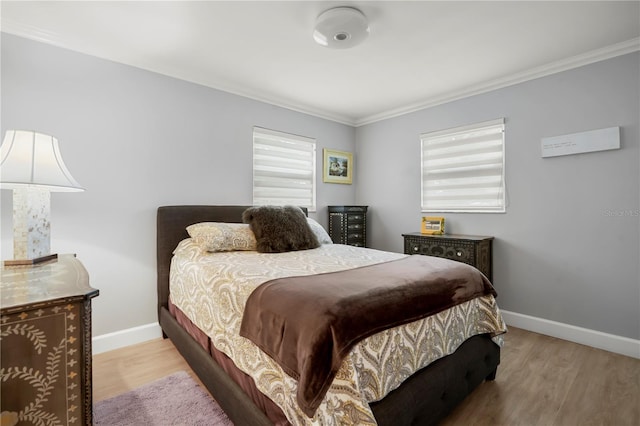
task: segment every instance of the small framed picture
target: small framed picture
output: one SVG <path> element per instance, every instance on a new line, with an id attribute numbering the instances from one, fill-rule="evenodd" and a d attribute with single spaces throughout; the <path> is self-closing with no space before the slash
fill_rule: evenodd
<path id="1" fill-rule="evenodd" d="M 421 233 L 426 234 L 436 235 L 440 235 L 444 234 L 445 226 L 445 217 L 422 217 Z"/>
<path id="2" fill-rule="evenodd" d="M 329 183 L 352 184 L 353 168 L 353 157 L 352 153 L 327 149 L 322 150 L 324 155 L 323 168 L 323 181 Z"/>

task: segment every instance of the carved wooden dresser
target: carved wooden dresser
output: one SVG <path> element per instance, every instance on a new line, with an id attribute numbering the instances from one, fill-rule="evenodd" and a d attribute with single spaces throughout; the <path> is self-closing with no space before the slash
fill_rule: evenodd
<path id="1" fill-rule="evenodd" d="M 328 206 L 329 218 L 329 234 L 333 242 L 339 244 L 344 244 L 362 247 L 367 247 L 367 206 Z"/>
<path id="2" fill-rule="evenodd" d="M 486 236 L 457 235 L 453 234 L 434 235 L 424 234 L 419 232 L 403 234 L 404 239 L 404 254 L 420 254 L 446 258 L 466 263 L 473 266 L 479 270 L 492 282 L 492 245 L 494 237 Z"/>
<path id="3" fill-rule="evenodd" d="M 31 266 L 5 266 L 2 270 L 0 286 L 0 359 L 2 424 L 15 424 L 16 420 L 21 424 L 92 425 L 91 299 L 100 293 L 90 286 L 87 272 L 79 260 L 73 255 L 60 255 L 58 259 Z"/>

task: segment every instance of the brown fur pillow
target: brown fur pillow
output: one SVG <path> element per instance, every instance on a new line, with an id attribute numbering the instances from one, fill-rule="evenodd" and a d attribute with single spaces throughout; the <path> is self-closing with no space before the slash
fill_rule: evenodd
<path id="1" fill-rule="evenodd" d="M 242 218 L 244 223 L 248 223 L 256 238 L 258 252 L 267 253 L 276 253 L 309 249 L 316 248 L 320 246 L 306 219 L 304 212 L 297 206 L 259 206 L 249 208 L 243 212 Z"/>

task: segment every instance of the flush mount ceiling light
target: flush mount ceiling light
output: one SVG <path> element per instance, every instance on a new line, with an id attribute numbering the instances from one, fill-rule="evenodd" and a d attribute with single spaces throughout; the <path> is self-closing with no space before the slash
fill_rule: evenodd
<path id="1" fill-rule="evenodd" d="M 362 42 L 369 35 L 369 25 L 366 17 L 360 10 L 350 7 L 338 7 L 327 10 L 318 16 L 313 35 L 315 41 L 319 44 L 325 47 L 337 49 L 343 49 L 350 48 Z"/>

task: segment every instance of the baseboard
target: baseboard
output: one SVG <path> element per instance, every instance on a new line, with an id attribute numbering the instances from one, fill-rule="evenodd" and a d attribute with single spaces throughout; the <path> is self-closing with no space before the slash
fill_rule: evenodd
<path id="1" fill-rule="evenodd" d="M 522 314 L 501 310 L 504 319 L 507 325 L 550 336 L 628 356 L 635 358 L 640 358 L 640 340 L 633 339 L 601 332 Z"/>
<path id="2" fill-rule="evenodd" d="M 508 311 L 500 310 L 507 325 L 581 344 L 640 359 L 640 340 L 633 339 L 601 332 L 531 316 Z M 154 323 L 97 336 L 92 339 L 93 355 L 161 337 L 162 331 L 158 323 Z"/>
<path id="3" fill-rule="evenodd" d="M 148 341 L 162 336 L 162 330 L 157 322 L 115 332 L 93 337 L 92 342 L 92 351 L 93 355 Z"/>

